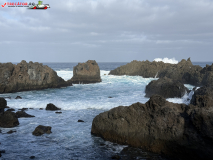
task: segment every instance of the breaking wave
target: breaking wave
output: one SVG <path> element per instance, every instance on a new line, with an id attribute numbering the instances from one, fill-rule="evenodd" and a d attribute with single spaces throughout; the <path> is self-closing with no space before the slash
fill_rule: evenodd
<path id="1" fill-rule="evenodd" d="M 153 60 L 157 62 L 161 61 L 165 63 L 177 64 L 179 62 L 174 58 L 170 59 L 166 57 L 166 58 L 161 59 L 163 58 L 156 58 Z"/>

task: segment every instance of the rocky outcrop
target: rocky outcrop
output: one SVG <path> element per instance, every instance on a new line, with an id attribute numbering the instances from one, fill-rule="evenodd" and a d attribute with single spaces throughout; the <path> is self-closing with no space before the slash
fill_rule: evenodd
<path id="1" fill-rule="evenodd" d="M 22 110 L 23 111 L 17 111 L 16 114 L 17 118 L 26 118 L 35 117 L 35 116 L 27 114 L 26 112 Z"/>
<path id="2" fill-rule="evenodd" d="M 181 82 L 172 80 L 172 79 L 165 77 L 161 78 L 160 79 L 151 81 L 146 87 L 145 92 L 146 93 L 145 97 L 151 97 L 153 95 L 157 94 L 165 98 L 173 98 L 177 97 L 179 98 L 183 96 L 184 96 L 184 94 L 188 92 L 188 90 Z"/>
<path id="3" fill-rule="evenodd" d="M 15 113 L 8 111 L 5 112 L 4 109 L 7 108 L 7 102 L 4 98 L 0 98 L 0 127 L 9 128 L 14 127 L 20 124 L 19 123 L 19 122 L 17 117 Z"/>
<path id="4" fill-rule="evenodd" d="M 71 78 L 71 82 L 74 84 L 80 84 L 84 83 L 82 84 L 94 83 L 101 82 L 100 71 L 99 67 L 95 60 L 89 60 L 85 63 L 78 63 L 78 65 L 73 68 L 73 77 Z"/>
<path id="5" fill-rule="evenodd" d="M 110 71 L 109 75 L 124 75 L 137 76 L 141 76 L 145 78 L 153 77 L 158 77 L 160 72 L 166 68 L 174 65 L 175 64 L 171 64 L 162 62 L 155 62 L 157 61 L 149 62 L 148 60 L 144 61 L 137 61 L 135 60 L 125 65 L 119 67 L 111 71 Z"/>
<path id="6" fill-rule="evenodd" d="M 7 128 L 15 127 L 15 126 L 19 125 L 19 122 L 17 117 L 16 114 L 10 111 L 7 111 L 1 114 L 0 115 L 0 127 Z"/>
<path id="7" fill-rule="evenodd" d="M 179 81 L 185 84 L 191 84 L 196 86 L 200 86 L 203 85 L 202 81 L 205 74 L 201 74 L 202 67 L 198 66 L 192 64 L 190 58 L 186 59 L 188 60 L 182 60 L 177 64 L 171 64 L 162 62 L 158 62 L 152 61 L 154 62 L 144 61 L 132 61 L 132 62 L 125 65 L 117 68 L 109 72 L 111 73 L 108 74 L 115 75 L 129 75 L 134 76 L 139 75 L 137 76 L 142 76 L 145 78 L 150 78 L 148 77 L 157 78 L 161 78 L 166 77 L 174 80 Z"/>
<path id="8" fill-rule="evenodd" d="M 167 101 L 162 97 L 158 95 L 153 95 L 146 104 L 136 103 L 128 107 L 119 106 L 108 111 L 100 114 L 94 118 L 92 125 L 91 133 L 101 137 L 107 140 L 122 144 L 126 144 L 134 147 L 138 147 L 153 152 L 158 153 L 177 158 L 184 159 L 213 159 L 213 112 L 212 105 L 204 107 L 181 104 L 175 104 Z"/>
<path id="9" fill-rule="evenodd" d="M 64 81 L 61 77 L 58 77 L 56 72 L 47 66 L 36 62 L 34 63 L 30 61 L 28 64 L 25 60 L 22 61 L 16 65 L 11 63 L 3 63 L 5 64 L 0 63 L 0 93 L 6 93 L 23 91 L 32 90 L 37 90 L 49 88 L 55 88 L 64 87 L 72 84 L 69 82 Z"/>
<path id="10" fill-rule="evenodd" d="M 61 108 L 56 107 L 54 104 L 50 103 L 49 103 L 48 105 L 47 103 L 46 110 L 54 111 L 59 110 L 61 110 Z"/>
<path id="11" fill-rule="evenodd" d="M 37 126 L 33 132 L 31 133 L 36 136 L 40 136 L 46 133 L 47 134 L 53 133 L 51 132 L 51 128 L 53 127 L 48 126 L 44 126 L 41 125 Z"/>

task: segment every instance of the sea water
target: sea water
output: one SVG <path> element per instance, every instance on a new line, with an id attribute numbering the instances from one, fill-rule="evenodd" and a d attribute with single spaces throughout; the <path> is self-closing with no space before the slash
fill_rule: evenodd
<path id="1" fill-rule="evenodd" d="M 126 145 L 120 145 L 103 140 L 102 138 L 91 135 L 91 127 L 93 118 L 98 114 L 118 106 L 128 106 L 134 103 L 139 102 L 144 103 L 149 100 L 145 96 L 145 86 L 151 81 L 158 78 L 144 78 L 140 76 L 118 76 L 108 75 L 109 71 L 127 63 L 98 63 L 101 71 L 101 76 L 102 82 L 94 84 L 74 84 L 73 86 L 57 89 L 48 89 L 36 91 L 30 91 L 14 93 L 1 94 L 0 97 L 11 97 L 11 99 L 6 99 L 8 106 L 17 110 L 23 108 L 33 108 L 26 111 L 27 113 L 36 116 L 33 118 L 19 118 L 19 126 L 12 128 L 0 128 L 3 131 L 0 134 L 0 150 L 5 150 L 0 159 L 20 160 L 25 159 L 29 159 L 30 156 L 35 156 L 35 159 L 42 159 L 46 160 L 61 159 L 111 159 L 112 155 L 120 154 L 119 153 Z M 78 63 L 43 63 L 56 71 L 59 76 L 66 80 L 70 79 L 73 75 L 73 67 Z M 38 125 L 52 126 L 52 133 L 36 137 L 31 134 Z M 176 103 L 184 103 L 188 104 L 193 92 L 186 94 L 181 98 L 171 98 L 166 100 Z M 62 114 L 57 114 L 53 111 L 46 111 L 45 108 L 48 103 L 52 103 L 61 108 Z M 148 157 L 161 159 L 160 155 L 150 154 L 145 152 Z M 7 134 L 5 133 L 11 129 L 17 131 L 11 134 Z M 198 63 L 192 63 L 204 67 L 207 63 Z M 146 156 L 139 156 L 134 159 L 146 159 Z M 193 86 L 186 84 L 184 85 L 192 90 Z M 15 99 L 16 96 L 21 96 L 23 99 Z M 83 123 L 76 122 L 80 119 L 84 121 Z M 40 110 L 39 108 L 44 108 L 44 110 Z"/>

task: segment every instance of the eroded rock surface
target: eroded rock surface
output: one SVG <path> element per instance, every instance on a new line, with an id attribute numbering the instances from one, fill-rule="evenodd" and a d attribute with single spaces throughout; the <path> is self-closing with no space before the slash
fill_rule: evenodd
<path id="1" fill-rule="evenodd" d="M 91 133 L 110 141 L 122 144 L 127 144 L 134 147 L 138 147 L 155 153 L 164 154 L 172 157 L 184 159 L 209 159 L 213 158 L 213 112 L 212 105 L 207 107 L 200 108 L 199 106 L 172 103 L 167 101 L 162 97 L 158 95 L 153 95 L 145 104 L 139 103 L 131 104 L 133 105 L 127 107 L 121 106 L 114 108 L 106 112 L 100 114 L 94 118 L 92 125 Z"/>
<path id="2" fill-rule="evenodd" d="M 95 60 L 89 60 L 85 63 L 78 63 L 78 65 L 73 68 L 73 77 L 71 78 L 71 82 L 75 84 L 79 84 L 80 82 L 80 84 L 84 83 L 82 84 L 94 83 L 101 82 L 100 71 L 99 67 Z"/>
<path id="3" fill-rule="evenodd" d="M 152 97 L 151 96 L 156 94 L 160 95 L 165 98 L 173 98 L 177 97 L 179 98 L 183 96 L 184 96 L 184 94 L 188 92 L 188 90 L 181 82 L 172 80 L 172 79 L 165 77 L 161 78 L 160 79 L 151 81 L 146 87 L 145 91 L 146 95 L 144 96 L 148 97 Z"/>
<path id="4" fill-rule="evenodd" d="M 7 111 L 2 114 L 0 114 L 0 127 L 7 128 L 15 127 L 15 126 L 19 125 L 19 122 L 17 117 L 16 114 L 10 111 Z"/>
<path id="5" fill-rule="evenodd" d="M 73 84 L 69 82 L 64 81 L 61 77 L 57 76 L 57 73 L 49 67 L 36 62 L 34 63 L 30 61 L 28 64 L 25 60 L 22 61 L 16 65 L 11 63 L 0 63 L 0 93 L 6 93 L 23 91 L 32 90 L 37 90 L 49 88 L 56 88 L 68 86 Z"/>
<path id="6" fill-rule="evenodd" d="M 51 128 L 53 127 L 40 125 L 39 126 L 38 125 L 32 133 L 32 134 L 36 136 L 40 136 L 46 133 L 47 134 L 53 133 L 51 132 Z"/>

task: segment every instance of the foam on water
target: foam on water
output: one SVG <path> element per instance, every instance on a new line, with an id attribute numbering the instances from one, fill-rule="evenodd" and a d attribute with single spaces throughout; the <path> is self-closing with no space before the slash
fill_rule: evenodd
<path id="1" fill-rule="evenodd" d="M 175 58 L 170 59 L 166 57 L 166 58 L 161 59 L 163 58 L 156 58 L 153 60 L 157 62 L 161 61 L 165 63 L 177 64 L 178 62 L 179 61 L 175 60 Z"/>

